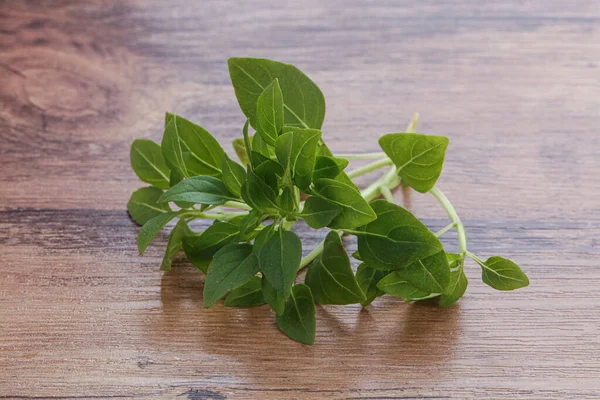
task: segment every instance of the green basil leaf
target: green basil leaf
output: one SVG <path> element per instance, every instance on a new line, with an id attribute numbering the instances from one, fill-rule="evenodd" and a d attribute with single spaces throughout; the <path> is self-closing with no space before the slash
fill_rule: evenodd
<path id="1" fill-rule="evenodd" d="M 419 289 L 433 293 L 444 293 L 448 285 L 451 273 L 449 264 L 444 250 L 429 256 L 412 263 L 403 270 L 403 275 L 411 285 Z"/>
<path id="2" fill-rule="evenodd" d="M 328 226 L 333 229 L 352 229 L 367 224 L 376 219 L 377 216 L 371 207 L 363 198 L 359 191 L 354 184 L 348 184 L 337 180 L 327 179 L 320 179 L 314 182 L 314 190 L 319 196 L 340 207 L 342 211 L 331 222 Z"/>
<path id="3" fill-rule="evenodd" d="M 183 178 L 191 176 L 187 169 L 186 162 L 185 163 L 186 157 L 180 139 L 176 116 L 173 116 L 166 125 L 161 144 L 162 152 L 166 163 L 172 172 L 176 172 L 176 176 Z"/>
<path id="4" fill-rule="evenodd" d="M 275 288 L 263 274 L 261 282 L 261 286 L 264 300 L 269 304 L 271 308 L 275 311 L 276 315 L 282 315 L 284 311 L 285 307 L 285 301 L 283 297 L 279 294 Z"/>
<path id="5" fill-rule="evenodd" d="M 364 261 L 373 268 L 383 270 L 394 270 L 406 267 L 416 261 L 432 255 L 443 250 L 442 244 L 429 229 L 407 210 L 399 206 L 383 200 L 374 200 L 371 205 L 377 216 L 376 220 L 360 228 L 360 232 L 354 232 L 358 237 L 358 249 Z"/>
<path id="6" fill-rule="evenodd" d="M 315 196 L 311 196 L 306 200 L 302 211 L 300 215 L 311 228 L 318 229 L 329 225 L 334 218 L 342 212 L 342 208 L 322 198 Z"/>
<path id="7" fill-rule="evenodd" d="M 136 223 L 143 225 L 151 219 L 161 214 L 171 211 L 170 207 L 164 203 L 158 203 L 159 197 L 163 194 L 162 190 L 155 187 L 144 187 L 133 192 L 127 206 L 128 212 Z"/>
<path id="8" fill-rule="evenodd" d="M 261 93 L 257 100 L 257 132 L 266 143 L 273 146 L 283 126 L 284 120 L 284 116 L 283 95 L 277 78 L 275 78 Z"/>
<path id="9" fill-rule="evenodd" d="M 296 341 L 306 344 L 313 344 L 315 339 L 316 322 L 314 301 L 309 287 L 302 284 L 297 284 L 292 288 L 290 296 L 285 305 L 284 312 L 276 317 L 278 326 L 287 336 Z"/>
<path id="10" fill-rule="evenodd" d="M 270 159 L 275 157 L 275 154 L 273 145 L 270 145 L 262 139 L 261 135 L 257 134 L 249 138 L 252 146 L 252 151 L 259 153 L 266 158 Z"/>
<path id="11" fill-rule="evenodd" d="M 239 200 L 227 188 L 223 182 L 216 178 L 208 176 L 195 176 L 183 180 L 164 193 L 159 200 L 159 202 L 180 201 L 202 204 L 216 205 L 223 204 L 228 201 L 233 200 Z"/>
<path id="12" fill-rule="evenodd" d="M 379 139 L 380 146 L 397 167 L 398 173 L 404 182 L 419 192 L 424 193 L 433 188 L 441 173 L 446 150 L 449 141 L 447 137 L 407 133 L 386 134 Z"/>
<path id="13" fill-rule="evenodd" d="M 513 290 L 525 287 L 529 285 L 529 281 L 527 275 L 522 271 L 518 265 L 510 260 L 498 256 L 494 256 L 489 258 L 484 262 L 478 259 L 474 260 L 482 267 L 482 278 L 483 282 L 495 289 L 500 290 Z"/>
<path id="14" fill-rule="evenodd" d="M 283 177 L 284 172 L 281 166 L 275 161 L 270 159 L 259 153 L 252 151 L 251 154 L 251 162 L 253 166 L 253 172 L 264 181 L 270 181 L 269 184 L 274 190 L 277 188 L 277 177 Z"/>
<path id="15" fill-rule="evenodd" d="M 270 238 L 274 236 L 275 232 L 276 223 L 274 222 L 261 230 L 256 237 L 254 241 L 253 251 L 258 255 L 262 247 Z"/>
<path id="16" fill-rule="evenodd" d="M 443 307 L 449 307 L 461 298 L 464 294 L 468 285 L 468 281 L 466 276 L 462 267 L 457 268 L 451 272 L 449 283 L 444 293 L 440 296 L 439 305 Z"/>
<path id="17" fill-rule="evenodd" d="M 439 296 L 439 293 L 433 293 L 417 288 L 409 283 L 403 272 L 405 271 L 394 271 L 383 278 L 378 282 L 377 287 L 378 289 L 395 297 L 399 297 L 404 299 L 407 301 L 422 300 L 434 297 Z"/>
<path id="18" fill-rule="evenodd" d="M 240 240 L 249 240 L 251 235 L 254 231 L 260 224 L 264 218 L 263 214 L 259 211 L 253 208 L 242 220 L 240 226 Z"/>
<path id="19" fill-rule="evenodd" d="M 242 197 L 247 204 L 265 214 L 276 214 L 279 207 L 276 200 L 276 193 L 272 187 L 264 181 L 256 174 L 252 170 L 248 170 L 246 182 L 242 185 Z"/>
<path id="20" fill-rule="evenodd" d="M 183 248 L 182 240 L 184 236 L 193 234 L 192 233 L 187 224 L 183 219 L 180 219 L 174 228 L 170 235 L 164 257 L 163 258 L 160 269 L 164 271 L 171 271 L 171 261 Z"/>
<path id="21" fill-rule="evenodd" d="M 314 129 L 303 129 L 285 126 L 283 135 L 278 137 L 275 146 L 275 153 L 279 162 L 284 168 L 284 170 L 292 172 L 294 183 L 301 189 L 306 189 L 311 184 L 315 162 L 317 147 L 319 141 L 321 137 L 321 131 Z"/>
<path id="22" fill-rule="evenodd" d="M 171 135 L 178 138 L 184 159 L 185 168 L 188 174 L 181 174 L 185 176 L 221 176 L 221 171 L 222 159 L 226 154 L 216 139 L 210 133 L 200 126 L 178 115 L 174 115 L 172 119 L 167 126 L 165 133 L 170 129 L 172 130 Z M 165 156 L 168 160 L 166 153 Z"/>
<path id="23" fill-rule="evenodd" d="M 335 179 L 349 164 L 348 160 L 340 158 L 331 157 L 325 156 L 317 156 L 313 173 L 313 180 L 317 180 L 323 178 Z"/>
<path id="24" fill-rule="evenodd" d="M 165 115 L 165 128 L 171 120 L 173 118 L 174 114 L 169 112 L 166 112 Z"/>
<path id="25" fill-rule="evenodd" d="M 209 308 L 227 293 L 247 283 L 259 270 L 257 257 L 252 252 L 252 246 L 248 244 L 229 244 L 222 248 L 215 254 L 209 267 L 203 291 L 204 307 Z"/>
<path id="26" fill-rule="evenodd" d="M 233 193 L 238 199 L 241 195 L 241 185 L 245 182 L 246 178 L 246 172 L 244 168 L 240 165 L 225 155 L 222 160 L 222 176 L 223 182 L 232 194 Z"/>
<path id="27" fill-rule="evenodd" d="M 259 259 L 260 269 L 282 297 L 286 300 L 289 295 L 290 290 L 295 279 L 302 257 L 302 246 L 299 237 L 294 233 L 290 231 L 285 231 L 280 228 L 262 247 L 259 253 Z"/>
<path id="28" fill-rule="evenodd" d="M 293 214 L 297 210 L 297 206 L 298 200 L 295 192 L 295 188 L 290 186 L 286 186 L 282 191 L 278 199 L 278 203 L 281 209 L 285 211 L 289 214 Z"/>
<path id="29" fill-rule="evenodd" d="M 331 231 L 326 237 L 323 250 L 319 257 L 312 263 L 308 269 L 305 282 L 310 288 L 316 303 L 341 305 L 359 303 L 367 299 L 358 284 L 351 268 L 350 261 L 338 233 Z"/>
<path id="30" fill-rule="evenodd" d="M 249 162 L 249 158 L 243 138 L 237 138 L 232 141 L 232 145 L 236 154 L 243 165 L 247 165 Z"/>
<path id="31" fill-rule="evenodd" d="M 370 305 L 376 298 L 385 294 L 386 293 L 377 288 L 377 284 L 382 278 L 386 276 L 387 272 L 375 269 L 370 267 L 365 263 L 361 263 L 357 270 L 356 279 L 360 288 L 365 295 L 365 299 L 360 303 L 364 307 Z"/>
<path id="32" fill-rule="evenodd" d="M 130 159 L 132 168 L 136 174 L 141 180 L 154 186 L 160 189 L 169 189 L 169 181 L 170 171 L 164 159 L 160 145 L 150 140 L 138 139 L 132 143 L 130 154 Z"/>
<path id="33" fill-rule="evenodd" d="M 155 217 L 146 222 L 142 227 L 139 232 L 137 238 L 137 243 L 138 249 L 141 255 L 145 251 L 148 246 L 162 228 L 170 221 L 174 218 L 178 216 L 182 212 L 166 212 Z"/>
<path id="34" fill-rule="evenodd" d="M 224 303 L 225 306 L 248 307 L 259 306 L 265 304 L 261 287 L 261 278 L 257 276 L 253 276 L 248 282 L 234 290 L 228 295 Z"/>
<path id="35" fill-rule="evenodd" d="M 203 272 L 206 273 L 209 265 L 217 251 L 221 248 L 228 244 L 234 243 L 238 241 L 240 231 L 240 227 L 230 221 L 224 222 L 220 221 L 216 221 L 199 235 L 194 235 L 186 236 L 183 240 L 183 246 L 186 256 L 191 263 Z"/>
<path id="36" fill-rule="evenodd" d="M 362 262 L 363 260 L 360 255 L 359 251 L 357 249 L 353 254 L 352 252 L 352 257 L 357 260 Z"/>
<path id="37" fill-rule="evenodd" d="M 257 100 L 267 86 L 275 79 L 277 79 L 284 99 L 284 125 L 320 129 L 325 115 L 325 100 L 320 90 L 308 77 L 295 67 L 291 65 L 265 59 L 251 58 L 229 58 L 228 63 L 230 75 L 240 107 L 254 128 L 258 130 L 257 115 Z"/>

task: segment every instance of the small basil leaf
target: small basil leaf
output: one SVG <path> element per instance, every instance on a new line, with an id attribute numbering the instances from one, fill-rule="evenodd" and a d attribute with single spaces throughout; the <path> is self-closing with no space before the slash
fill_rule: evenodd
<path id="1" fill-rule="evenodd" d="M 222 160 L 222 176 L 223 182 L 232 194 L 239 198 L 241 195 L 241 185 L 245 182 L 246 178 L 246 172 L 244 168 L 240 165 L 225 155 Z"/>
<path id="2" fill-rule="evenodd" d="M 518 265 L 510 260 L 496 256 L 488 258 L 485 262 L 476 258 L 476 262 L 482 267 L 482 278 L 483 282 L 495 289 L 500 290 L 513 290 L 525 287 L 529 285 L 529 280 L 526 274 L 522 271 Z"/>
<path id="3" fill-rule="evenodd" d="M 229 244 L 222 248 L 215 254 L 209 267 L 203 291 L 204 307 L 209 308 L 227 293 L 247 283 L 259 270 L 257 257 L 252 252 L 252 246 L 248 244 Z"/>
<path id="4" fill-rule="evenodd" d="M 431 136 L 419 134 L 406 133 L 386 134 L 379 139 L 380 146 L 397 167 L 398 174 L 406 184 L 423 194 L 433 188 L 441 173 L 446 149 L 448 145 L 448 138 L 440 136 Z"/>
<path id="5" fill-rule="evenodd" d="M 297 284 L 292 289 L 291 294 L 285 305 L 284 312 L 276 317 L 278 326 L 287 336 L 296 341 L 306 344 L 313 344 L 315 339 L 316 322 L 315 315 L 315 308 L 313 298 L 309 287 L 302 284 Z"/>
<path id="6" fill-rule="evenodd" d="M 352 252 L 352 257 L 357 260 L 359 261 L 363 261 L 358 250 L 353 253 Z"/>
<path id="7" fill-rule="evenodd" d="M 284 124 L 290 126 L 297 126 L 320 129 L 325 115 L 325 101 L 323 95 L 317 85 L 313 82 L 303 73 L 294 66 L 266 59 L 252 58 L 229 58 L 228 63 L 231 79 L 240 107 L 254 128 L 258 130 L 257 115 L 257 104 L 258 98 L 264 90 L 273 80 L 277 78 L 284 100 Z"/>
<path id="8" fill-rule="evenodd" d="M 180 212 L 168 212 L 156 216 L 145 223 L 140 230 L 137 237 L 137 243 L 138 249 L 141 255 L 145 251 L 148 246 L 158 233 L 167 223 L 180 214 Z"/>
<path id="9" fill-rule="evenodd" d="M 138 139 L 132 143 L 130 154 L 130 159 L 132 168 L 136 174 L 141 180 L 154 186 L 160 189 L 169 189 L 169 181 L 170 171 L 164 159 L 160 145 L 150 140 Z"/>
<path id="10" fill-rule="evenodd" d="M 302 212 L 300 216 L 304 219 L 309 226 L 315 229 L 318 229 L 329 225 L 334 218 L 342 212 L 342 208 L 322 198 L 315 196 L 310 196 L 305 202 Z"/>
<path id="11" fill-rule="evenodd" d="M 248 307 L 260 306 L 266 303 L 264 299 L 261 287 L 261 278 L 257 276 L 253 276 L 248 282 L 234 290 L 228 295 L 224 303 L 225 306 Z"/>
<path id="12" fill-rule="evenodd" d="M 183 240 L 183 246 L 186 256 L 191 263 L 203 272 L 206 273 L 209 265 L 215 253 L 221 248 L 228 244 L 236 242 L 239 236 L 240 227 L 230 221 L 224 222 L 220 221 L 216 221 L 199 235 L 194 235 L 186 236 Z"/>
<path id="13" fill-rule="evenodd" d="M 269 159 L 275 157 L 274 147 L 266 142 L 262 139 L 261 135 L 257 134 L 250 138 L 251 140 L 252 151 L 259 153 L 265 157 Z"/>
<path id="14" fill-rule="evenodd" d="M 303 129 L 291 127 L 284 127 L 284 133 L 278 137 L 275 146 L 275 153 L 279 162 L 285 171 L 291 171 L 294 182 L 300 189 L 306 189 L 311 184 L 318 143 L 321 137 L 321 131 L 313 129 Z"/>
<path id="15" fill-rule="evenodd" d="M 297 209 L 297 200 L 295 192 L 295 188 L 290 186 L 286 186 L 282 191 L 278 199 L 278 203 L 281 209 L 289 213 L 294 213 Z"/>
<path id="16" fill-rule="evenodd" d="M 171 261 L 183 248 L 182 239 L 183 241 L 184 236 L 191 235 L 192 233 L 187 224 L 183 219 L 180 219 L 174 228 L 170 235 L 164 257 L 163 258 L 160 269 L 164 271 L 171 271 Z"/>
<path id="17" fill-rule="evenodd" d="M 325 156 L 317 156 L 313 173 L 313 180 L 317 180 L 323 178 L 334 179 L 347 167 L 349 162 L 345 159 Z"/>
<path id="18" fill-rule="evenodd" d="M 377 216 L 376 220 L 361 228 L 359 232 L 354 232 L 358 237 L 358 249 L 364 261 L 373 268 L 383 270 L 394 270 L 406 267 L 416 261 L 440 252 L 443 248 L 441 243 L 430 230 L 411 213 L 407 210 L 399 206 L 383 200 L 377 200 L 370 203 Z"/>
<path id="19" fill-rule="evenodd" d="M 257 100 L 257 132 L 266 143 L 273 146 L 283 126 L 284 120 L 284 116 L 283 97 L 279 83 L 276 77 L 261 93 Z"/>
<path id="20" fill-rule="evenodd" d="M 365 300 L 361 301 L 361 305 L 365 307 L 369 305 L 377 298 L 385 294 L 386 293 L 377 288 L 378 282 L 388 273 L 385 271 L 377 270 L 370 267 L 366 263 L 361 263 L 357 270 L 356 279 L 360 288 L 365 295 Z"/>
<path id="21" fill-rule="evenodd" d="M 463 296 L 466 291 L 468 285 L 468 281 L 466 276 L 462 267 L 457 268 L 451 272 L 449 283 L 444 293 L 440 296 L 439 305 L 443 307 L 449 307 L 457 301 Z"/>
<path id="22" fill-rule="evenodd" d="M 259 253 L 259 259 L 260 269 L 281 296 L 285 299 L 288 297 L 302 258 L 302 246 L 299 237 L 294 233 L 290 231 L 285 231 L 280 228 L 262 247 Z"/>
<path id="23" fill-rule="evenodd" d="M 253 208 L 258 210 L 266 214 L 276 214 L 279 207 L 276 200 L 276 193 L 272 187 L 251 170 L 248 170 L 247 175 L 247 180 L 242 187 L 242 196 L 245 202 Z"/>
<path id="24" fill-rule="evenodd" d="M 433 293 L 445 293 L 449 282 L 451 271 L 444 250 L 430 256 L 426 257 L 411 264 L 403 270 L 403 275 L 411 285 L 419 289 Z"/>
<path id="25" fill-rule="evenodd" d="M 145 187 L 134 191 L 127 205 L 128 212 L 136 223 L 143 225 L 151 219 L 161 214 L 171 211 L 170 207 L 164 203 L 158 203 L 159 197 L 163 194 L 162 190 L 155 187 Z"/>
<path id="26" fill-rule="evenodd" d="M 248 237 L 260 224 L 264 218 L 262 213 L 256 209 L 252 209 L 246 216 L 244 216 L 240 224 L 240 240 L 247 240 L 250 238 Z"/>
<path id="27" fill-rule="evenodd" d="M 418 300 L 422 300 L 433 297 L 439 296 L 439 293 L 433 293 L 417 288 L 409 283 L 402 271 L 394 271 L 383 278 L 378 282 L 377 287 L 380 290 L 393 296 L 402 298 L 408 301 Z"/>
<path id="28" fill-rule="evenodd" d="M 323 304 L 332 304 L 341 305 L 359 303 L 366 300 L 365 296 L 358 284 L 351 268 L 350 261 L 341 241 L 340 236 L 332 230 L 326 237 L 323 250 L 319 257 L 312 263 L 308 269 L 305 282 L 310 288 L 316 303 Z"/>
<path id="29" fill-rule="evenodd" d="M 243 165 L 247 165 L 249 162 L 249 157 L 247 152 L 246 151 L 245 143 L 243 138 L 237 138 L 232 141 L 232 145 L 236 154 Z"/>
<path id="30" fill-rule="evenodd" d="M 369 223 L 377 218 L 377 216 L 369 204 L 363 198 L 359 191 L 354 184 L 348 184 L 337 180 L 327 179 L 320 179 L 314 182 L 314 190 L 319 196 L 340 207 L 342 211 L 331 222 L 328 226 L 333 229 L 352 229 Z"/>
<path id="31" fill-rule="evenodd" d="M 203 204 L 216 205 L 223 204 L 228 201 L 238 199 L 227 188 L 223 182 L 216 178 L 208 176 L 195 176 L 183 180 L 164 193 L 159 200 L 159 202 L 180 201 Z"/>
<path id="32" fill-rule="evenodd" d="M 283 297 L 277 291 L 273 285 L 269 282 L 267 278 L 263 275 L 261 282 L 261 286 L 264 300 L 269 304 L 271 308 L 275 311 L 276 315 L 282 315 L 284 311 L 285 305 L 285 301 Z"/>

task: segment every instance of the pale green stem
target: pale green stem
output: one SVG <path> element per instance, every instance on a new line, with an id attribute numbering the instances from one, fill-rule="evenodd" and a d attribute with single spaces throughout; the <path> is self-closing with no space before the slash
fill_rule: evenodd
<path id="1" fill-rule="evenodd" d="M 251 207 L 244 203 L 235 201 L 229 201 L 221 205 L 224 207 L 240 209 L 245 210 L 251 210 Z"/>
<path id="2" fill-rule="evenodd" d="M 356 159 L 354 160 L 366 159 L 381 158 L 386 156 L 387 155 L 383 152 L 376 152 L 378 153 L 374 153 L 352 154 L 336 154 L 333 156 L 340 158 L 344 158 L 348 160 Z"/>
<path id="3" fill-rule="evenodd" d="M 314 261 L 319 254 L 323 251 L 324 245 L 324 241 L 321 241 L 308 255 L 303 258 L 302 258 L 298 271 L 302 270 L 304 268 L 309 265 L 312 261 Z"/>
<path id="4" fill-rule="evenodd" d="M 391 191 L 388 186 L 384 185 L 382 185 L 380 191 L 383 196 L 388 202 L 395 203 L 395 199 Z"/>
<path id="5" fill-rule="evenodd" d="M 435 233 L 435 236 L 438 237 L 439 237 L 454 227 L 456 225 L 453 223 L 451 223 L 447 225 L 447 226 L 440 230 Z"/>
<path id="6" fill-rule="evenodd" d="M 393 162 L 387 157 L 381 159 L 355 169 L 347 173 L 348 177 L 353 178 L 363 175 L 376 170 L 382 167 L 393 164 Z"/>
<path id="7" fill-rule="evenodd" d="M 464 225 L 460 219 L 453 206 L 444 194 L 436 187 L 435 187 L 430 190 L 431 194 L 435 197 L 445 210 L 453 223 L 455 225 L 458 236 L 459 244 L 459 251 L 463 259 L 467 252 L 467 241 L 465 229 Z"/>

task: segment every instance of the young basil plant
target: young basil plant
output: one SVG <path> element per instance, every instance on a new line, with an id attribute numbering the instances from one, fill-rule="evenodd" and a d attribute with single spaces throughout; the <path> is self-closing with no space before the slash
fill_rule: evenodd
<path id="1" fill-rule="evenodd" d="M 364 308 L 385 294 L 411 301 L 435 299 L 441 307 L 451 306 L 465 294 L 468 283 L 464 267 L 467 256 L 482 268 L 482 282 L 498 290 L 512 290 L 528 286 L 529 279 L 516 263 L 495 255 L 484 261 L 468 250 L 465 228 L 452 204 L 437 187 L 449 141 L 446 137 L 414 133 L 418 118 L 414 117 L 405 132 L 383 135 L 378 142 L 383 152 L 359 156 L 333 154 L 325 143 L 321 128 L 325 115 L 325 100 L 317 85 L 295 66 L 265 59 L 231 58 L 228 63 L 231 80 L 241 109 L 247 120 L 239 137 L 232 142 L 239 163 L 230 158 L 216 139 L 204 128 L 176 114 L 166 113 L 164 131 L 160 144 L 146 139 L 136 139 L 131 146 L 131 165 L 136 175 L 149 186 L 136 190 L 126 206 L 132 219 L 141 226 L 137 241 L 139 252 L 143 253 L 160 231 L 172 221 L 178 220 L 171 231 L 160 269 L 170 271 L 174 257 L 183 250 L 189 262 L 207 275 L 203 291 L 204 307 L 211 307 L 225 297 L 224 305 L 234 307 L 268 306 L 274 311 L 278 327 L 292 339 L 305 344 L 314 344 L 316 326 L 315 303 L 326 305 L 361 304 Z M 395 203 L 391 190 L 402 184 L 422 193 L 430 193 L 446 211 L 452 222 L 435 234 L 408 210 Z M 300 219 L 313 229 L 329 228 L 324 241 L 309 252 L 292 228 Z M 351 179 L 383 167 L 389 170 L 362 192 Z M 355 273 L 342 240 L 342 235 L 352 235 L 358 238 L 358 250 L 351 256 L 361 262 Z M 457 230 L 459 253 L 447 252 L 438 237 L 450 229 Z M 346 173 L 346 169 L 353 158 L 373 158 L 377 160 Z M 213 220 L 206 229 L 198 231 L 195 219 Z M 297 273 L 308 266 L 304 284 L 298 282 Z"/>

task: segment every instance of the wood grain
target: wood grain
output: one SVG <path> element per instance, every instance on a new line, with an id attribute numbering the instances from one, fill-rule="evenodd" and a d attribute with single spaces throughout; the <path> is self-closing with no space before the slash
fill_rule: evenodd
<path id="1" fill-rule="evenodd" d="M 563 399 L 600 397 L 600 249 L 600 146 L 600 3 L 592 1 L 498 2 L 415 2 L 305 1 L 287 4 L 271 1 L 242 2 L 224 1 L 123 2 L 107 1 L 0 1 L 0 399 L 184 398 L 193 399 L 251 398 L 477 398 Z M 131 192 L 141 185 L 128 166 L 129 145 L 135 137 L 160 139 L 164 111 L 171 110 L 200 123 L 225 143 L 238 136 L 243 122 L 228 77 L 225 60 L 232 55 L 269 57 L 296 64 L 322 87 L 328 106 L 324 137 L 339 152 L 376 151 L 378 136 L 401 130 L 414 110 L 422 113 L 421 131 L 449 135 L 451 143 L 440 184 L 466 223 L 470 249 L 484 257 L 497 254 L 516 260 L 530 274 L 531 287 L 512 293 L 495 292 L 480 283 L 478 267 L 468 264 L 469 290 L 466 297 L 449 309 L 382 298 L 369 307 L 317 307 L 317 343 L 308 347 L 291 341 L 278 331 L 269 308 L 235 309 L 218 305 L 206 311 L 201 304 L 202 275 L 180 259 L 168 274 L 158 272 L 166 235 L 140 257 L 135 248 L 137 229 L 124 209 Z M 397 197 L 435 229 L 446 225 L 445 215 L 430 197 L 412 192 Z M 325 233 L 301 228 L 306 253 Z"/>

